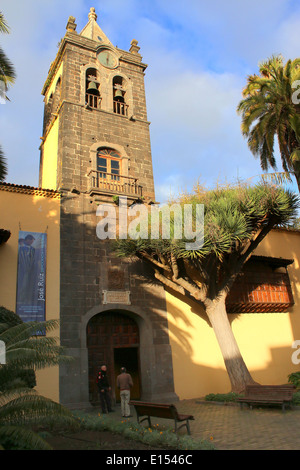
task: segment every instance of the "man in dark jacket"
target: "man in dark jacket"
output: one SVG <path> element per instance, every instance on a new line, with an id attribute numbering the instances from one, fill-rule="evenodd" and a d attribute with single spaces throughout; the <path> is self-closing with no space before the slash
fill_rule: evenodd
<path id="1" fill-rule="evenodd" d="M 97 384 L 100 397 L 100 401 L 102 410 L 102 413 L 112 412 L 113 411 L 111 407 L 111 399 L 110 395 L 111 387 L 110 387 L 107 375 L 107 369 L 106 365 L 102 365 L 100 371 L 98 372 L 97 379 Z"/>

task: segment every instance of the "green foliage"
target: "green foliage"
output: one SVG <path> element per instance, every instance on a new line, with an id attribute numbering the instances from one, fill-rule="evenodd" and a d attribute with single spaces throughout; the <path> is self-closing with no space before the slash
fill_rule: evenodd
<path id="1" fill-rule="evenodd" d="M 200 261 L 209 256 L 213 256 L 218 260 L 222 262 L 224 255 L 242 251 L 245 246 L 262 226 L 273 225 L 287 226 L 296 216 L 296 211 L 299 204 L 298 197 L 290 192 L 266 183 L 262 183 L 252 187 L 244 186 L 217 189 L 203 192 L 199 195 L 194 193 L 177 202 L 183 207 L 183 204 L 192 204 L 194 217 L 193 222 L 196 227 L 196 204 L 204 204 L 204 244 L 199 250 L 186 250 L 186 238 L 176 239 L 174 235 L 176 231 L 174 227 L 175 221 L 171 218 L 170 240 L 164 239 L 161 232 L 158 239 L 151 239 L 150 230 L 152 220 L 149 216 L 148 239 L 134 239 L 118 240 L 115 244 L 116 253 L 120 256 L 132 256 L 145 253 L 166 256 L 172 253 L 178 258 L 196 258 Z M 181 234 L 185 233 L 182 227 Z"/>
<path id="2" fill-rule="evenodd" d="M 6 345 L 6 364 L 0 366 L 0 449 L 48 449 L 49 447 L 43 439 L 29 428 L 30 425 L 46 420 L 57 422 L 61 421 L 67 424 L 73 424 L 74 418 L 70 411 L 49 399 L 39 395 L 33 388 L 35 384 L 35 370 L 57 364 L 63 360 L 70 360 L 62 355 L 62 350 L 57 344 L 57 339 L 53 337 L 35 336 L 38 331 L 50 332 L 58 326 L 57 321 L 23 323 L 21 319 L 14 313 L 1 307 L 0 312 L 0 339 Z"/>
<path id="3" fill-rule="evenodd" d="M 7 175 L 7 165 L 4 154 L 0 145 L 0 180 L 1 182 L 4 181 Z"/>
<path id="4" fill-rule="evenodd" d="M 288 382 L 294 385 L 295 387 L 300 389 L 300 372 L 296 372 L 288 375 Z"/>
<path id="5" fill-rule="evenodd" d="M 222 394 L 214 394 L 212 393 L 205 396 L 205 400 L 207 401 L 224 402 L 236 402 L 237 398 L 238 398 L 242 395 L 232 392 L 228 392 L 230 393 Z"/>
<path id="6" fill-rule="evenodd" d="M 282 166 L 285 173 L 294 174 L 300 191 L 300 129 L 299 106 L 293 99 L 295 92 L 294 84 L 300 79 L 300 59 L 289 60 L 284 65 L 282 56 L 274 56 L 262 63 L 259 68 L 259 75 L 255 74 L 248 77 L 246 86 L 243 91 L 243 98 L 239 104 L 237 109 L 242 118 L 241 128 L 243 136 L 247 139 L 249 147 L 254 156 L 260 158 L 261 168 L 266 172 L 270 167 L 276 169 L 275 148 L 275 137 L 278 142 Z"/>
<path id="7" fill-rule="evenodd" d="M 13 83 L 15 79 L 15 71 L 13 66 L 1 47 L 0 48 L 0 80 L 3 86 L 0 85 L 0 99 L 2 98 L 8 99 L 5 93 L 3 96 L 3 87 L 6 93 L 8 85 Z M 4 181 L 5 177 L 7 176 L 7 165 L 4 154 L 0 146 L 0 181 Z M 0 11 L 0 33 L 9 33 L 9 29 L 5 20 L 4 15 Z"/>
<path id="8" fill-rule="evenodd" d="M 293 395 L 292 403 L 297 406 L 299 406 L 300 404 L 300 391 L 296 391 Z"/>
<path id="9" fill-rule="evenodd" d="M 0 306 L 0 322 L 1 324 L 5 324 L 8 326 L 14 326 L 22 323 L 22 322 L 21 318 L 12 311 L 7 309 L 2 306 Z"/>
<path id="10" fill-rule="evenodd" d="M 1 47 L 0 48 L 0 99 L 4 99 L 9 100 L 6 94 L 8 87 L 14 83 L 16 76 L 14 67 L 11 62 L 6 55 Z M 4 154 L 0 145 L 0 181 L 4 181 L 7 175 L 7 165 Z M 5 20 L 4 16 L 2 12 L 0 12 L 0 33 L 9 33 L 9 28 Z"/>
<path id="11" fill-rule="evenodd" d="M 117 421 L 108 418 L 102 415 L 97 416 L 82 412 L 75 412 L 74 416 L 79 419 L 81 428 L 90 430 L 103 431 L 109 431 L 121 434 L 128 438 L 138 441 L 151 446 L 157 446 L 166 449 L 195 450 L 214 450 L 214 446 L 209 442 L 205 440 L 198 440 L 186 435 L 180 435 L 175 433 L 172 429 L 161 426 L 152 426 L 151 428 L 143 426 L 125 419 L 122 421 Z"/>
<path id="12" fill-rule="evenodd" d="M 0 46 L 0 81 L 4 83 L 6 89 L 8 85 L 14 83 L 16 76 L 14 68 L 12 64 L 4 52 Z M 0 33 L 9 33 L 9 28 L 5 20 L 4 16 L 2 12 L 0 12 Z"/>
<path id="13" fill-rule="evenodd" d="M 293 229 L 300 230 L 300 217 L 297 218 L 288 226 Z"/>

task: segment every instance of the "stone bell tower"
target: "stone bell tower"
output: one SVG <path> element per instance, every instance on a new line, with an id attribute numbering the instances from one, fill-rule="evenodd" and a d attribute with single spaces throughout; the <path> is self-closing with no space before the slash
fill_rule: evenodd
<path id="1" fill-rule="evenodd" d="M 125 366 L 133 375 L 135 387 L 132 393 L 135 398 L 168 401 L 176 400 L 173 383 L 172 357 L 170 348 L 164 289 L 150 281 L 147 269 L 142 262 L 117 258 L 112 251 L 111 240 L 99 240 L 96 229 L 99 219 L 96 212 L 99 205 L 108 204 L 118 216 L 118 199 L 126 196 L 127 206 L 138 203 L 148 206 L 155 201 L 149 126 L 146 105 L 144 79 L 146 65 L 142 60 L 136 39 L 132 41 L 128 52 L 113 46 L 98 24 L 95 9 L 91 8 L 87 25 L 78 34 L 75 18 L 70 17 L 56 57 L 52 63 L 42 92 L 45 104 L 40 163 L 40 187 L 57 190 L 61 192 L 60 305 L 61 343 L 75 359 L 72 363 L 60 367 L 60 401 L 72 408 L 98 402 L 95 379 L 98 368 L 105 362 L 108 368 L 113 391 L 113 398 L 118 401 L 115 379 L 121 365 Z"/>

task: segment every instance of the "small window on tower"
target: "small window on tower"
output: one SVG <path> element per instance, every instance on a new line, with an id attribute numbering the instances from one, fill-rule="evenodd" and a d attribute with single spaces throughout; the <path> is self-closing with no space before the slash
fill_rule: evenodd
<path id="1" fill-rule="evenodd" d="M 95 109 L 100 108 L 101 99 L 100 92 L 100 83 L 98 79 L 97 70 L 95 69 L 91 69 L 91 68 L 86 71 L 86 105 L 90 107 Z"/>
<path id="2" fill-rule="evenodd" d="M 51 112 L 54 113 L 56 113 L 59 107 L 61 98 L 61 78 L 60 76 L 56 83 L 54 94 L 51 94 L 51 98 L 52 108 Z M 50 100 L 49 101 L 50 103 Z"/>

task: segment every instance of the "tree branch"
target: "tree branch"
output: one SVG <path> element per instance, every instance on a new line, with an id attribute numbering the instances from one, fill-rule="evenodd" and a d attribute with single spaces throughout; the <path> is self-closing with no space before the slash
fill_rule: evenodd
<path id="1" fill-rule="evenodd" d="M 276 223 L 277 222 L 273 219 L 268 222 L 268 224 L 263 227 L 260 232 L 258 232 L 256 236 L 251 240 L 249 245 L 248 247 L 242 255 L 239 260 L 239 265 L 243 266 L 247 260 L 248 260 L 252 253 L 266 236 L 272 229 Z"/>
<path id="2" fill-rule="evenodd" d="M 176 279 L 173 275 L 172 280 L 172 281 L 182 287 L 187 291 L 189 292 L 191 296 L 195 298 L 197 300 L 203 302 L 206 298 L 206 296 L 203 287 L 202 289 L 197 286 L 194 285 L 181 277 Z"/>
<path id="3" fill-rule="evenodd" d="M 177 279 L 179 275 L 179 270 L 178 266 L 177 261 L 173 253 L 171 253 L 171 262 L 173 273 L 174 278 Z"/>
<path id="4" fill-rule="evenodd" d="M 156 279 L 166 286 L 169 287 L 182 295 L 185 295 L 185 291 L 184 288 L 178 285 L 174 282 L 173 282 L 158 271 L 156 269 L 154 274 Z"/>
<path id="5" fill-rule="evenodd" d="M 170 267 L 166 264 L 164 264 L 158 261 L 147 253 L 148 252 L 140 251 L 140 256 L 144 258 L 151 263 L 160 268 L 166 271 L 170 272 L 172 271 Z"/>

